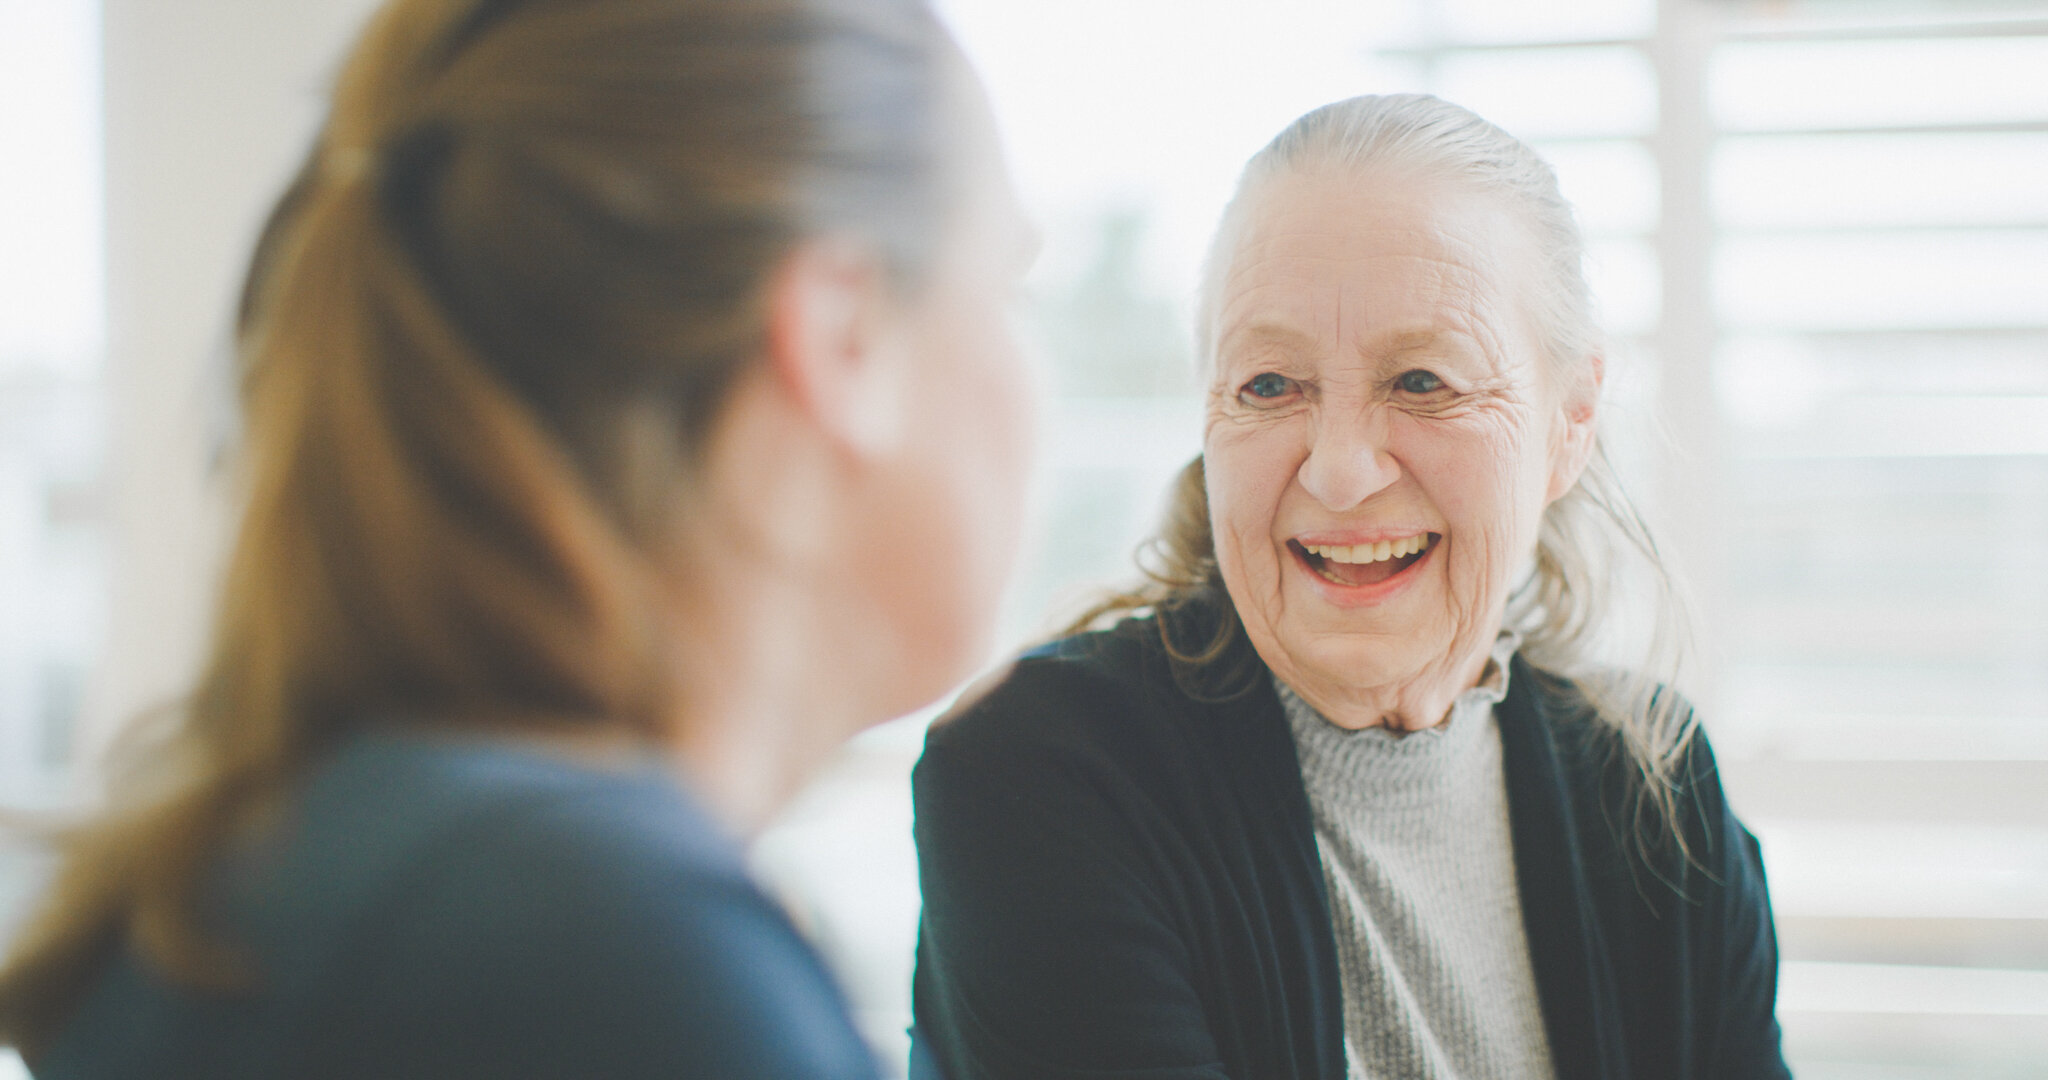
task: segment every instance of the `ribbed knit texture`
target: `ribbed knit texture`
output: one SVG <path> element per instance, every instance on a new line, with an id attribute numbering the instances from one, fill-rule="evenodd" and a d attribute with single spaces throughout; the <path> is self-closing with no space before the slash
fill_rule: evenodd
<path id="1" fill-rule="evenodd" d="M 1377 727 L 1353 732 L 1332 725 L 1276 678 L 1297 746 L 1328 891 L 1342 983 L 1350 1077 L 1544 1080 L 1554 1075 L 1522 918 L 1513 858 L 1500 738 L 1492 707 L 1505 696 L 1508 661 L 1519 641 L 1503 632 L 1480 684 L 1458 697 L 1445 724 L 1402 736 Z"/>

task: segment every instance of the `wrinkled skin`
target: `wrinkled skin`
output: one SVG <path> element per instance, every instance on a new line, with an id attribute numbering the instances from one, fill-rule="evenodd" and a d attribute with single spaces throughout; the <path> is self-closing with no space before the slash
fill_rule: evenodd
<path id="1" fill-rule="evenodd" d="M 1575 484 L 1591 450 L 1601 364 L 1592 356 L 1562 370 L 1544 357 L 1523 302 L 1539 263 L 1526 231 L 1500 202 L 1443 183 L 1399 173 L 1329 170 L 1278 175 L 1248 194 L 1216 295 L 1205 431 L 1206 475 L 1220 571 L 1255 648 L 1274 673 L 1335 724 L 1419 730 L 1443 722 L 1456 695 L 1479 680 L 1514 582 L 1530 561 L 1544 508 Z M 1355 588 L 1325 579 L 1301 545 L 1362 542 L 1427 532 L 1433 545 L 1413 566 L 1384 584 Z"/>

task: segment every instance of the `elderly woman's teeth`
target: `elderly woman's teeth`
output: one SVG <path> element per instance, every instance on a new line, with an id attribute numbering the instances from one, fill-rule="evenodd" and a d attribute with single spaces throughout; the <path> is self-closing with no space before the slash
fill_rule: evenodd
<path id="1" fill-rule="evenodd" d="M 1365 564 L 1403 557 L 1423 551 L 1429 544 L 1429 534 L 1418 534 L 1404 539 L 1349 546 L 1304 545 L 1305 550 L 1333 562 L 1356 564 Z"/>

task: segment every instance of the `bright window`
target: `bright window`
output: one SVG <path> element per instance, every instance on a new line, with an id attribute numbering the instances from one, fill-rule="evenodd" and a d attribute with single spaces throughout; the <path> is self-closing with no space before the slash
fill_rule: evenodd
<path id="1" fill-rule="evenodd" d="M 103 435 L 100 372 L 104 333 L 103 299 L 98 6 L 96 0 L 0 0 L 0 794 L 14 808 L 52 789 L 70 762 L 72 725 L 102 636 L 104 569 L 98 491 Z M 0 935 L 40 877 L 24 853 L 0 843 Z M 0 1080 L 26 1075 L 10 1052 L 0 1050 Z"/>

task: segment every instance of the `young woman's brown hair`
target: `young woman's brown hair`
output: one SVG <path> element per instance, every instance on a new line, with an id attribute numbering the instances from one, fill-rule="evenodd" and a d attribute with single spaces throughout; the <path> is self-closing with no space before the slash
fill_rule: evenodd
<path id="1" fill-rule="evenodd" d="M 673 600 L 716 493 L 706 473 L 733 396 L 810 316 L 774 307 L 792 274 L 848 281 L 849 294 L 914 297 L 933 274 L 943 222 L 956 210 L 960 59 L 921 0 L 397 0 L 376 17 L 340 75 L 328 124 L 261 236 L 239 313 L 245 505 L 202 678 L 159 737 L 112 781 L 113 807 L 68 837 L 58 878 L 0 972 L 0 1036 L 34 1057 L 62 1027 L 114 950 L 130 947 L 184 986 L 231 987 L 252 973 L 201 921 L 207 874 L 234 839 L 258 827 L 328 750 L 369 724 L 466 724 L 554 737 L 621 730 L 650 743 L 685 741 Z M 825 254 L 791 270 L 802 244 L 821 236 Z"/>

